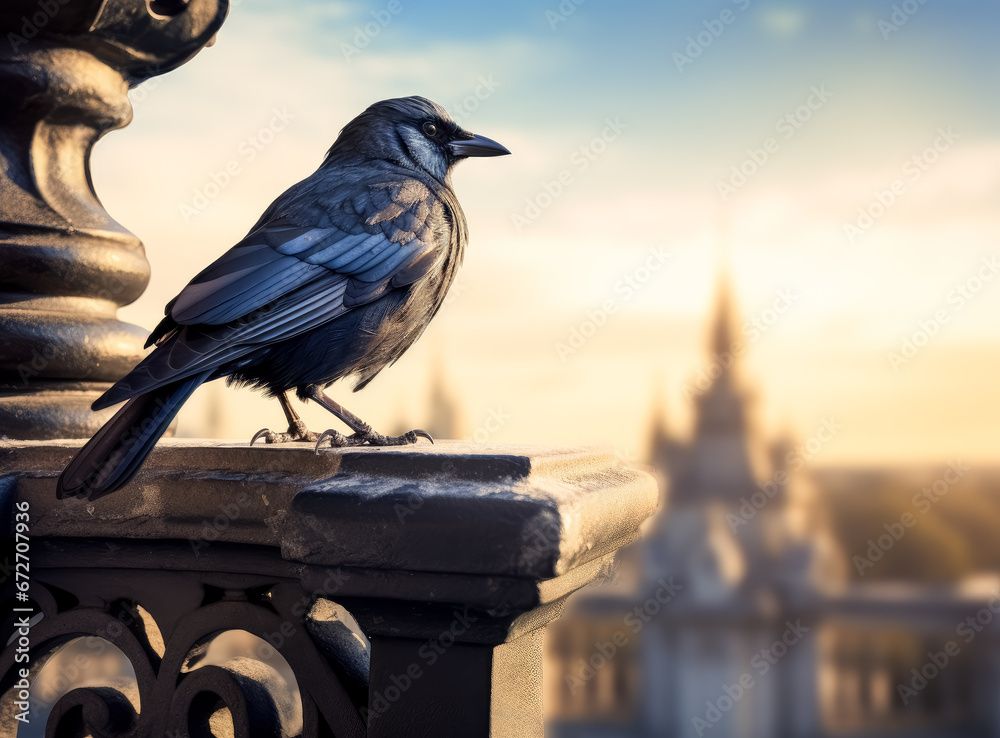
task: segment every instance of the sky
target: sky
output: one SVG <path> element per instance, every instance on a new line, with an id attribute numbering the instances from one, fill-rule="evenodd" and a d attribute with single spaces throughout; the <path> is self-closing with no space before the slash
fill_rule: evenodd
<path id="1" fill-rule="evenodd" d="M 690 431 L 692 390 L 719 359 L 708 354 L 708 320 L 721 281 L 728 278 L 745 328 L 740 372 L 755 400 L 760 433 L 806 440 L 831 417 L 843 428 L 813 461 L 817 464 L 937 462 L 955 458 L 994 463 L 1000 410 L 1000 246 L 999 5 L 983 0 L 793 2 L 735 1 L 428 3 L 406 1 L 281 3 L 243 0 L 235 4 L 215 43 L 181 68 L 131 90 L 135 120 L 97 144 L 92 163 L 95 188 L 111 215 L 143 239 L 153 272 L 148 290 L 120 316 L 150 329 L 185 282 L 242 237 L 273 198 L 314 170 L 343 125 L 375 100 L 418 93 L 441 103 L 464 127 L 502 142 L 514 155 L 460 163 L 453 180 L 472 232 L 465 263 L 445 307 L 411 352 L 356 396 L 344 385 L 331 393 L 378 429 L 394 431 L 427 423 L 430 373 L 437 370 L 462 409 L 465 437 L 491 441 L 611 445 L 627 459 L 642 459 L 654 415 L 680 436 Z M 248 438 L 262 426 L 282 427 L 279 404 L 215 383 L 199 390 L 180 416 L 180 434 Z M 308 407 L 305 418 L 316 431 L 331 426 L 323 411 Z"/>

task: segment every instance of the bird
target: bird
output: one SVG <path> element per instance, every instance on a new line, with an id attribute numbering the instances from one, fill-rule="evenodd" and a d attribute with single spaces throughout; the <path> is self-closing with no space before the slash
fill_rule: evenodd
<path id="1" fill-rule="evenodd" d="M 382 435 L 324 392 L 337 380 L 355 379 L 354 391 L 360 391 L 416 341 L 439 310 L 460 266 L 470 234 L 451 182 L 454 165 L 467 158 L 506 155 L 512 153 L 497 141 L 465 130 L 441 106 L 419 95 L 377 101 L 345 125 L 316 171 L 278 196 L 244 238 L 195 276 L 165 307 L 164 316 L 145 342 L 154 349 L 91 405 L 94 411 L 125 403 L 73 457 L 57 479 L 57 498 L 98 498 L 121 489 L 133 478 L 184 403 L 202 383 L 225 377 L 230 386 L 254 388 L 279 401 L 289 426 L 286 432 L 260 431 L 251 439 L 272 443 L 307 441 L 334 446 L 400 446 L 431 436 L 420 429 L 395 437 Z M 317 402 L 354 431 L 348 436 L 331 429 L 317 436 L 302 421 L 287 396 L 293 391 L 300 400 Z"/>

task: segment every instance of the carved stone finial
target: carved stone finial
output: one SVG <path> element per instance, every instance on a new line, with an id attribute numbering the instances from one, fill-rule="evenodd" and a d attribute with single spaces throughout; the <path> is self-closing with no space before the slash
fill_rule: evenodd
<path id="1" fill-rule="evenodd" d="M 8 0 L 0 8 L 0 278 L 0 436 L 27 440 L 92 435 L 109 414 L 91 412 L 89 405 L 111 381 L 123 376 L 142 355 L 145 330 L 117 320 L 117 308 L 135 300 L 144 291 L 150 273 L 141 242 L 107 214 L 92 187 L 89 160 L 94 143 L 108 131 L 127 125 L 133 115 L 127 95 L 128 87 L 181 65 L 209 43 L 225 18 L 229 0 Z"/>

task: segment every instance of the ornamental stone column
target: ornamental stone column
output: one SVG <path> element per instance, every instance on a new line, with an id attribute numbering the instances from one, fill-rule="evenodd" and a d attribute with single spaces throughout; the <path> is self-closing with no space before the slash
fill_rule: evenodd
<path id="1" fill-rule="evenodd" d="M 146 330 L 117 320 L 117 308 L 132 302 L 144 291 L 150 271 L 141 241 L 107 214 L 92 186 L 89 158 L 95 142 L 108 131 L 127 125 L 133 115 L 127 95 L 129 87 L 181 65 L 208 44 L 225 19 L 229 0 L 5 0 L 0 6 L 0 436 L 22 440 L 90 437 L 110 414 L 91 412 L 89 405 L 109 384 L 124 375 L 142 357 Z"/>

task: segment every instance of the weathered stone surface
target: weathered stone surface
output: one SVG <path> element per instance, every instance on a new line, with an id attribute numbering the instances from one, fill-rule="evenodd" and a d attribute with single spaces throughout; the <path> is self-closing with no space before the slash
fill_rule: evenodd
<path id="1" fill-rule="evenodd" d="M 34 536 L 205 540 L 281 547 L 284 559 L 320 565 L 550 579 L 608 554 L 636 539 L 639 524 L 653 513 L 657 503 L 656 485 L 649 476 L 618 464 L 611 454 L 590 450 L 448 442 L 399 450 L 371 448 L 325 450 L 316 455 L 309 444 L 249 447 L 245 444 L 168 439 L 158 445 L 140 476 L 123 491 L 95 501 L 54 499 L 54 481 L 77 447 L 77 441 L 0 442 L 0 474 L 17 474 L 16 495 L 31 501 Z"/>
<path id="2" fill-rule="evenodd" d="M 55 480 L 80 441 L 0 442 L 0 523 L 10 530 L 14 502 L 29 502 L 33 587 L 47 613 L 37 637 L 56 643 L 64 631 L 107 632 L 123 602 L 147 612 L 167 651 L 161 662 L 145 644 L 145 619 L 115 642 L 136 663 L 143 708 L 138 717 L 124 710 L 123 724 L 138 720 L 151 735 L 209 713 L 189 696 L 207 690 L 220 696 L 242 723 L 284 723 L 263 677 L 254 677 L 255 663 L 233 673 L 207 666 L 173 677 L 207 635 L 238 627 L 265 639 L 285 656 L 302 689 L 303 735 L 323 734 L 318 724 L 324 720 L 338 735 L 541 738 L 541 629 L 560 613 L 568 595 L 597 577 L 655 508 L 658 496 L 652 477 L 618 465 L 610 454 L 591 450 L 449 442 L 399 449 L 365 448 L 314 452 L 309 444 L 266 446 L 172 439 L 161 442 L 135 480 L 123 490 L 93 502 L 55 499 Z M 72 717 L 77 703 L 126 705 L 118 693 L 96 690 L 64 696 L 54 712 Z M 0 662 L 0 673 L 13 662 L 10 648 Z M 252 705 L 264 705 L 259 716 L 250 715 Z"/>
<path id="3" fill-rule="evenodd" d="M 654 511 L 657 502 L 656 487 L 645 475 L 617 464 L 612 455 L 583 449 L 521 448 L 442 444 L 436 447 L 362 454 L 344 454 L 336 475 L 307 487 L 293 498 L 282 544 L 285 557 L 319 564 L 332 560 L 365 567 L 397 568 L 405 561 L 407 568 L 438 572 L 473 573 L 544 578 L 557 576 L 635 540 L 639 524 Z"/>

